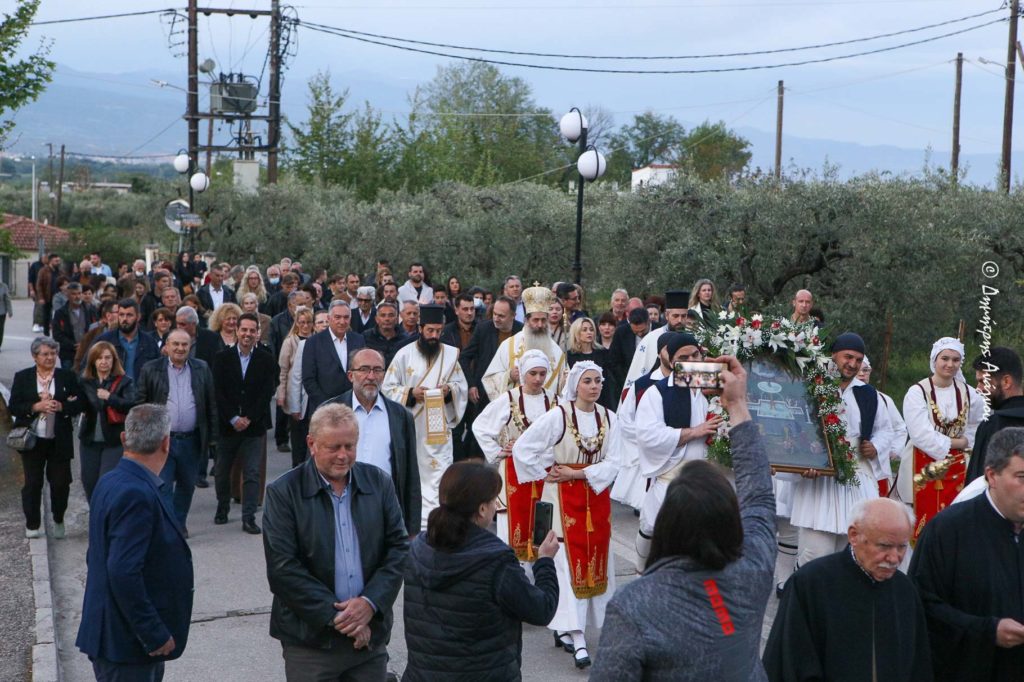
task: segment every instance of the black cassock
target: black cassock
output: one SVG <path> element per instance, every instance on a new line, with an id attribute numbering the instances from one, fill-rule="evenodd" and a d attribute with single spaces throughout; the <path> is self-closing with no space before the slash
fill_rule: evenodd
<path id="1" fill-rule="evenodd" d="M 975 437 L 974 445 L 966 474 L 965 485 L 977 478 L 984 475 L 984 467 L 988 443 L 995 434 L 1004 428 L 1024 426 L 1024 396 L 1016 396 L 1005 399 L 989 417 L 978 426 Z"/>
<path id="2" fill-rule="evenodd" d="M 834 682 L 876 682 L 932 681 L 932 676 L 924 610 L 913 584 L 899 571 L 892 579 L 876 582 L 857 565 L 848 546 L 844 551 L 815 560 L 800 568 L 788 582 L 766 646 L 763 659 L 768 678 L 773 682 L 829 681 Z"/>
<path id="3" fill-rule="evenodd" d="M 927 614 L 936 680 L 955 682 L 1024 681 L 1024 645 L 1010 649 L 998 648 L 995 641 L 997 623 L 1002 618 L 1011 618 L 1024 623 L 1024 545 L 1014 533 L 1012 524 L 996 512 L 985 493 L 970 500 L 947 508 L 927 524 L 918 540 L 910 566 L 910 575 L 917 585 Z"/>

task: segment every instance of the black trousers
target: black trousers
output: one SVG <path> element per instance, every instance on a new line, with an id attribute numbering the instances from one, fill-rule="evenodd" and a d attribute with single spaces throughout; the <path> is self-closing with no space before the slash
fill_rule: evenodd
<path id="1" fill-rule="evenodd" d="M 306 459 L 308 455 L 308 449 L 306 441 L 309 428 L 309 414 L 303 420 L 296 420 L 292 417 L 288 417 L 291 421 L 289 429 L 289 435 L 291 443 L 291 459 L 293 468 L 302 464 Z"/>
<path id="2" fill-rule="evenodd" d="M 280 446 L 289 443 L 289 432 L 291 417 L 284 411 L 282 407 L 276 406 L 274 437 L 276 445 Z"/>
<path id="3" fill-rule="evenodd" d="M 262 457 L 262 438 L 258 436 L 231 435 L 220 435 L 215 471 L 215 488 L 218 506 L 217 513 L 227 514 L 230 508 L 231 496 L 231 470 L 236 458 L 242 461 L 242 521 L 254 521 L 258 503 L 260 479 L 260 464 Z"/>
<path id="4" fill-rule="evenodd" d="M 5 326 L 6 325 L 7 315 L 0 315 L 0 346 L 2 346 Z"/>
<path id="5" fill-rule="evenodd" d="M 25 482 L 21 492 L 23 508 L 27 528 L 33 530 L 39 529 L 41 525 L 42 494 L 44 481 L 49 481 L 52 513 L 55 522 L 62 524 L 67 507 L 72 479 L 71 462 L 71 453 L 57 453 L 56 440 L 39 438 L 34 449 L 20 453 L 24 472 Z"/>

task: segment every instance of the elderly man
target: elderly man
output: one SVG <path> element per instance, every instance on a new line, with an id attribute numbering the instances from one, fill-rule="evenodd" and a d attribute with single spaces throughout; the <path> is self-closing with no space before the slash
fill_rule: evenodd
<path id="1" fill-rule="evenodd" d="M 939 682 L 1020 680 L 1024 669 L 1024 545 L 1020 540 L 1024 527 L 1024 427 L 1010 427 L 998 431 L 988 442 L 984 476 L 989 489 L 972 499 L 946 508 L 927 523 L 915 546 L 909 572 L 920 593 L 927 615 L 935 680 Z"/>
<path id="2" fill-rule="evenodd" d="M 171 331 L 165 344 L 166 358 L 158 358 L 145 364 L 136 383 L 136 397 L 139 402 L 167 405 L 171 419 L 171 440 L 169 457 L 159 476 L 165 483 L 162 494 L 182 528 L 186 529 L 186 522 L 200 471 L 205 474 L 206 454 L 217 428 L 217 418 L 213 376 L 209 367 L 204 361 L 190 357 L 192 339 L 185 330 L 177 329 Z"/>
<path id="3" fill-rule="evenodd" d="M 924 607 L 910 579 L 897 570 L 908 548 L 913 528 L 913 516 L 903 504 L 884 497 L 858 503 L 852 512 L 848 532 L 850 546 L 836 553 L 810 562 L 793 575 L 781 603 L 764 652 L 764 662 L 769 681 L 805 680 L 927 682 L 933 679 Z M 968 676 L 954 679 L 979 679 Z"/>
<path id="4" fill-rule="evenodd" d="M 160 681 L 163 677 L 165 661 L 178 659 L 186 648 L 193 603 L 194 574 L 189 547 L 168 506 L 161 502 L 159 490 L 162 482 L 158 475 L 170 451 L 170 415 L 164 406 L 144 404 L 134 407 L 127 416 L 123 433 L 124 455 L 115 469 L 101 478 L 93 494 L 89 517 L 88 569 L 82 615 L 76 646 L 89 657 L 97 680 Z"/>
<path id="5" fill-rule="evenodd" d="M 413 301 L 403 301 L 401 305 L 400 315 L 401 329 L 405 334 L 410 342 L 419 336 L 420 317 L 420 305 Z"/>
<path id="6" fill-rule="evenodd" d="M 356 306 L 352 306 L 352 330 L 365 335 L 370 330 L 376 326 L 376 312 L 374 307 L 375 297 L 375 289 L 371 286 L 361 286 L 357 288 L 355 299 Z"/>
<path id="7" fill-rule="evenodd" d="M 521 299 L 523 288 L 521 278 L 515 275 L 509 275 L 504 279 L 502 294 L 510 299 L 514 302 L 515 320 L 520 323 L 524 323 L 526 318 L 525 308 Z"/>
<path id="8" fill-rule="evenodd" d="M 421 492 L 417 459 L 417 441 L 415 420 L 405 407 L 383 395 L 379 389 L 386 370 L 382 353 L 370 348 L 364 348 L 352 352 L 348 375 L 354 388 L 331 400 L 327 404 L 343 404 L 353 409 L 359 425 L 358 460 L 378 467 L 392 479 L 408 532 L 411 537 L 420 531 Z"/>
<path id="9" fill-rule="evenodd" d="M 214 267 L 209 271 L 209 283 L 199 288 L 197 295 L 204 308 L 210 311 L 214 311 L 225 303 L 237 303 L 235 293 L 231 288 L 224 285 L 224 275 L 221 269 Z"/>
<path id="10" fill-rule="evenodd" d="M 566 374 L 565 353 L 551 337 L 546 316 L 554 299 L 551 291 L 545 287 L 535 286 L 524 290 L 523 299 L 526 307 L 527 321 L 523 329 L 507 340 L 501 343 L 487 367 L 480 375 L 480 381 L 490 402 L 520 384 L 519 372 L 516 366 L 517 360 L 527 350 L 540 350 L 546 354 L 552 369 L 543 388 L 551 393 L 558 394 L 564 385 Z"/>
<path id="11" fill-rule="evenodd" d="M 220 349 L 222 341 L 217 333 L 200 327 L 198 314 L 195 309 L 189 306 L 183 306 L 175 313 L 175 327 L 185 331 L 192 339 L 192 344 L 189 353 L 190 357 L 197 358 L 212 366 L 214 356 Z"/>
<path id="12" fill-rule="evenodd" d="M 328 311 L 328 328 L 311 336 L 305 343 L 302 359 L 302 383 L 309 397 L 308 408 L 310 412 L 331 398 L 338 396 L 351 389 L 351 383 L 348 376 L 350 352 L 366 346 L 363 336 L 350 330 L 352 310 L 344 300 L 333 300 Z"/>
<path id="13" fill-rule="evenodd" d="M 441 477 L 453 460 L 452 430 L 463 417 L 467 400 L 468 386 L 458 361 L 459 349 L 441 343 L 440 338 L 444 325 L 443 311 L 439 306 L 425 305 L 421 307 L 422 319 L 419 338 L 399 350 L 387 371 L 380 390 L 389 398 L 407 407 L 414 417 L 416 426 L 416 445 L 422 495 L 421 514 L 421 527 L 426 528 L 428 514 L 439 505 L 438 490 Z"/>
<path id="14" fill-rule="evenodd" d="M 629 295 L 626 289 L 620 288 L 615 290 L 612 294 L 610 302 L 610 311 L 615 318 L 617 323 L 625 321 L 627 313 L 627 307 L 629 303 Z"/>
<path id="15" fill-rule="evenodd" d="M 408 551 L 408 535 L 391 479 L 378 467 L 357 460 L 360 427 L 356 416 L 347 405 L 322 405 L 312 416 L 307 440 L 311 454 L 304 464 L 287 472 L 267 488 L 263 524 L 268 583 L 274 596 L 269 634 L 282 642 L 286 676 L 289 681 L 324 680 L 384 680 L 387 673 L 387 645 L 393 620 L 392 607 L 401 585 L 403 567 Z"/>
<path id="16" fill-rule="evenodd" d="M 67 368 L 71 367 L 81 341 L 97 318 L 97 313 L 95 309 L 84 304 L 82 297 L 82 286 L 76 282 L 67 284 L 66 293 L 68 300 L 67 304 L 56 311 L 52 321 L 52 337 L 60 344 L 60 354 L 61 366 Z"/>

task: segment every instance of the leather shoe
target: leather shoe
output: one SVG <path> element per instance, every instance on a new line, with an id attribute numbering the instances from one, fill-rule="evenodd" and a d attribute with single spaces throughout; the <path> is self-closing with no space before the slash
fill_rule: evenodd
<path id="1" fill-rule="evenodd" d="M 194 485 L 198 488 L 208 488 L 209 484 L 208 480 L 204 478 L 205 479 L 198 479 Z"/>
<path id="2" fill-rule="evenodd" d="M 581 670 L 590 666 L 591 664 L 591 660 L 589 656 L 589 653 L 585 647 L 580 647 L 575 650 L 574 661 L 575 667 Z"/>
<path id="3" fill-rule="evenodd" d="M 226 512 L 218 512 L 214 518 L 214 523 L 217 525 L 225 525 L 228 521 L 228 517 Z"/>
<path id="4" fill-rule="evenodd" d="M 256 525 L 255 521 L 243 521 L 242 527 L 244 532 L 254 535 L 258 535 L 262 532 L 260 528 Z"/>

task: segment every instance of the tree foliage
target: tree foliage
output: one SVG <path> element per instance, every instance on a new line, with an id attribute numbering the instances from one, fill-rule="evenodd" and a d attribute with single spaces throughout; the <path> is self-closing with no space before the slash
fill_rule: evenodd
<path id="1" fill-rule="evenodd" d="M 704 180 L 733 179 L 745 169 L 751 157 L 750 142 L 729 130 L 724 122 L 712 123 L 705 121 L 680 139 L 675 162 L 687 172 Z"/>
<path id="2" fill-rule="evenodd" d="M 46 58 L 49 52 L 49 44 L 42 42 L 37 51 L 22 60 L 14 61 L 13 57 L 26 37 L 41 0 L 20 0 L 12 14 L 4 13 L 0 22 L 0 118 L 0 147 L 14 125 L 13 114 L 23 106 L 37 99 L 51 79 L 55 64 Z"/>
<path id="3" fill-rule="evenodd" d="M 676 151 L 682 144 L 685 134 L 684 127 L 674 117 L 662 115 L 649 111 L 635 116 L 630 124 L 624 126 L 611 138 L 610 147 L 614 150 L 609 157 L 609 177 L 626 185 L 630 182 L 631 170 L 655 163 L 675 163 Z"/>

